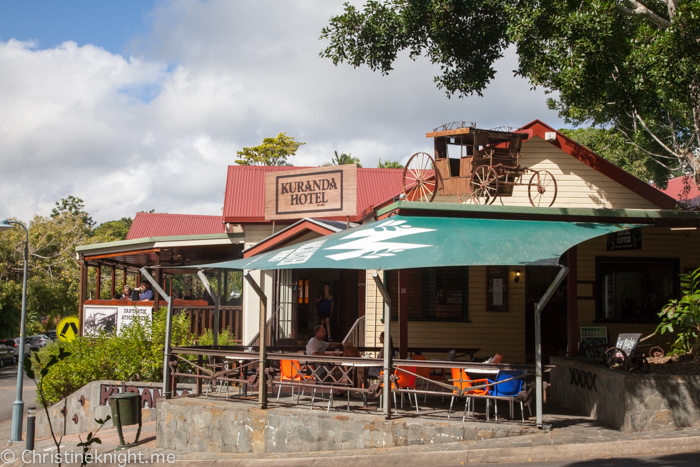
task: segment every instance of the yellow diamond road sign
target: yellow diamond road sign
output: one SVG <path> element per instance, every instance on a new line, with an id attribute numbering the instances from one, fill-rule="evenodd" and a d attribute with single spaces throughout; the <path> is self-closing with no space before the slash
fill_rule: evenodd
<path id="1" fill-rule="evenodd" d="M 79 321 L 78 317 L 73 316 L 62 319 L 57 328 L 57 332 L 58 338 L 62 341 L 66 342 L 70 342 L 79 336 L 78 325 L 79 327 Z"/>

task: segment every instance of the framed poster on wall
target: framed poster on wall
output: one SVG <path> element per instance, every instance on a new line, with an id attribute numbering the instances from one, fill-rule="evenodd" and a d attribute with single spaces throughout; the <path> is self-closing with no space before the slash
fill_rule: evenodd
<path id="1" fill-rule="evenodd" d="M 487 267 L 487 311 L 507 311 L 508 282 L 509 268 L 507 267 Z"/>

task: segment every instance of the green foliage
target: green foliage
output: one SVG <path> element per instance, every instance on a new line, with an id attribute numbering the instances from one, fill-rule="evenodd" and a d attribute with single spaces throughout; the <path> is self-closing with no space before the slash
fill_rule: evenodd
<path id="1" fill-rule="evenodd" d="M 119 220 L 104 222 L 94 229 L 94 234 L 103 237 L 110 236 L 120 240 L 125 240 L 133 221 L 130 217 L 125 217 Z"/>
<path id="2" fill-rule="evenodd" d="M 223 330 L 219 333 L 218 340 L 218 345 L 225 346 L 234 346 L 240 344 L 234 340 L 234 336 L 227 330 Z M 199 345 L 213 345 L 213 331 L 210 329 L 208 329 L 198 338 L 197 343 Z"/>
<path id="3" fill-rule="evenodd" d="M 377 168 L 387 168 L 402 169 L 405 167 L 396 161 L 387 161 L 383 162 L 379 159 Z"/>
<path id="4" fill-rule="evenodd" d="M 323 164 L 323 166 L 335 166 L 353 164 L 357 164 L 357 168 L 362 168 L 359 159 L 351 156 L 351 154 L 342 153 L 339 155 L 337 151 L 334 151 L 335 156 L 330 163 Z"/>
<path id="5" fill-rule="evenodd" d="M 680 300 L 671 300 L 658 315 L 663 319 L 655 331 L 662 334 L 666 332 L 676 332 L 678 337 L 673 346 L 674 352 L 684 354 L 692 351 L 697 354 L 698 340 L 700 333 L 700 268 L 691 273 L 681 275 L 681 287 L 683 295 Z"/>
<path id="6" fill-rule="evenodd" d="M 88 228 L 92 228 L 95 224 L 90 215 L 85 210 L 84 201 L 71 195 L 67 198 L 64 198 L 54 204 L 57 206 L 52 210 L 51 218 L 54 219 L 58 217 L 63 213 L 68 213 L 80 218 L 84 225 Z"/>
<path id="7" fill-rule="evenodd" d="M 655 163 L 642 151 L 625 139 L 624 135 L 615 129 L 582 128 L 580 129 L 559 129 L 560 132 L 577 142 L 587 147 L 602 157 L 638 178 L 646 182 L 653 180 L 658 187 L 666 188 L 669 175 L 669 171 L 660 165 Z"/>
<path id="8" fill-rule="evenodd" d="M 549 100 L 549 105 L 569 122 L 578 125 L 585 122 L 604 127 L 613 127 L 642 154 L 665 171 L 690 173 L 700 179 L 700 77 L 700 1 L 680 1 L 672 9 L 669 3 L 656 0 L 635 0 L 636 8 L 629 1 L 597 0 L 552 0 L 545 2 L 537 0 L 424 0 L 385 0 L 367 2 L 361 10 L 346 2 L 344 14 L 332 17 L 320 37 L 329 41 L 321 56 L 329 58 L 336 64 L 346 62 L 356 67 L 365 65 L 384 74 L 390 72 L 399 52 L 408 51 L 410 57 L 424 56 L 441 68 L 434 81 L 449 94 L 463 96 L 481 93 L 495 76 L 494 64 L 508 45 L 515 45 L 520 60 L 516 73 L 528 79 L 533 86 L 542 86 L 556 97 Z M 659 174 L 652 170 L 654 180 L 659 180 Z"/>
<path id="9" fill-rule="evenodd" d="M 27 226 L 29 233 L 29 249 L 27 307 L 27 332 L 31 334 L 53 329 L 61 318 L 76 314 L 78 310 L 79 265 L 75 258 L 75 247 L 79 245 L 114 241 L 120 239 L 114 229 L 97 227 L 94 231 L 89 226 L 88 216 L 82 209 L 82 201 L 77 198 L 68 198 L 56 207 L 51 217 L 35 216 Z M 24 260 L 25 231 L 20 227 L 0 233 L 0 337 L 10 337 L 19 335 L 19 326 Z M 95 271 L 91 271 L 89 278 L 89 289 L 94 290 L 96 278 Z M 109 281 L 108 275 L 104 274 L 103 281 Z M 106 285 L 102 290 L 109 290 Z M 124 219 L 115 222 L 122 223 Z"/>
<path id="10" fill-rule="evenodd" d="M 137 320 L 122 328 L 121 335 L 113 336 L 103 334 L 96 337 L 79 337 L 64 346 L 71 353 L 70 357 L 59 362 L 51 368 L 41 384 L 48 404 L 56 403 L 84 385 L 96 380 L 140 381 L 162 381 L 163 363 L 163 355 L 167 310 L 163 307 L 153 315 L 153 321 Z M 173 317 L 172 330 L 172 346 L 190 345 L 192 342 L 188 335 L 190 323 L 185 313 Z M 58 355 L 60 347 L 54 342 L 38 352 L 42 360 Z"/>
<path id="11" fill-rule="evenodd" d="M 253 166 L 257 165 L 274 166 L 292 165 L 287 163 L 287 158 L 294 156 L 300 146 L 307 143 L 297 142 L 293 137 L 287 136 L 284 132 L 279 134 L 276 138 L 264 138 L 262 144 L 258 146 L 249 148 L 244 147 L 242 151 L 237 151 L 237 155 L 241 157 L 235 161 L 238 165 Z"/>

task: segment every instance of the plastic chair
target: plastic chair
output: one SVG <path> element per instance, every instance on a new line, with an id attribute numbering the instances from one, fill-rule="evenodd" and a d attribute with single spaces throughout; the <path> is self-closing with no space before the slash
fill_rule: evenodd
<path id="1" fill-rule="evenodd" d="M 416 374 L 421 377 L 420 382 L 420 390 L 429 389 L 430 381 L 434 380 L 431 374 L 431 369 L 426 367 L 416 367 Z M 412 356 L 413 359 L 419 361 L 426 361 L 425 356 L 419 353 L 414 353 Z M 427 394 L 424 395 L 424 402 L 428 401 L 427 400 Z"/>
<path id="2" fill-rule="evenodd" d="M 300 363 L 296 360 L 281 360 L 280 363 L 281 374 L 280 378 L 280 382 L 288 381 L 301 382 L 306 380 L 306 375 L 303 375 L 300 370 Z M 279 402 L 282 387 L 281 383 L 278 391 L 277 402 Z M 303 391 L 303 387 L 299 392 L 298 396 L 297 405 L 299 402 L 300 396 Z M 293 400 L 294 392 L 294 386 L 291 386 L 292 398 Z"/>
<path id="3" fill-rule="evenodd" d="M 416 367 L 398 366 L 394 374 L 397 376 L 397 380 L 391 383 L 392 390 L 397 389 L 411 389 L 415 390 L 416 376 L 409 373 L 416 373 Z M 419 410 L 418 404 L 417 395 L 416 392 L 412 393 L 415 397 L 415 405 L 417 414 Z M 396 408 L 397 401 L 396 400 L 396 392 L 392 391 L 394 400 L 394 407 Z M 401 393 L 401 407 L 403 410 L 403 399 L 404 393 Z M 411 399 L 411 393 L 409 393 L 409 402 L 413 407 L 413 402 Z M 381 387 L 384 387 L 383 382 Z M 382 376 L 383 378 L 383 371 Z"/>
<path id="4" fill-rule="evenodd" d="M 488 379 L 483 379 L 471 380 L 464 369 L 455 368 L 451 368 L 452 378 L 452 383 L 455 387 L 453 394 L 463 394 L 484 395 L 488 395 L 490 390 L 489 388 L 481 389 L 472 389 L 472 383 L 488 383 Z M 463 422 L 465 421 L 469 406 L 471 401 L 471 397 L 465 396 L 465 408 L 463 416 Z M 448 413 L 448 418 L 450 418 L 453 405 L 456 396 L 453 395 L 451 401 Z"/>
<path id="5" fill-rule="evenodd" d="M 511 420 L 513 417 L 513 402 L 518 394 L 521 392 L 523 384 L 523 378 L 510 379 L 522 375 L 523 372 L 511 370 L 500 370 L 494 380 L 487 379 L 490 384 L 498 383 L 492 387 L 491 395 L 514 398 L 509 400 L 510 406 L 510 410 Z M 524 408 L 521 400 L 521 410 L 522 420 L 524 423 Z M 497 401 L 494 400 L 496 422 L 498 420 L 497 415 Z M 487 401 L 487 412 L 489 409 L 489 405 Z M 499 383 L 499 381 L 507 380 L 511 380 Z"/>

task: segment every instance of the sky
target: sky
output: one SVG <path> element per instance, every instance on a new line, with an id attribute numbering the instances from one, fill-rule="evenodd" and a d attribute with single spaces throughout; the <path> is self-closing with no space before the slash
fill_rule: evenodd
<path id="1" fill-rule="evenodd" d="M 432 152 L 432 143 L 424 134 L 445 123 L 456 121 L 476 122 L 479 128 L 519 127 L 537 118 L 557 128 L 565 125 L 555 112 L 548 109 L 543 89 L 533 90 L 526 80 L 512 76 L 518 60 L 510 48 L 496 65 L 497 75 L 482 97 L 450 98 L 432 82 L 440 69 L 423 58 L 413 61 L 402 55 L 388 77 L 367 69 L 334 64 L 318 55 L 327 44 L 318 37 L 331 16 L 342 13 L 342 0 L 241 1 L 219 0 L 121 0 L 117 2 L 81 0 L 3 0 L 0 4 L 0 215 L 29 222 L 35 215 L 49 216 L 56 202 L 71 195 L 84 199 L 86 209 L 98 223 L 133 216 L 140 211 L 217 215 L 222 213 L 227 167 L 235 164 L 236 152 L 284 132 L 305 144 L 289 162 L 296 166 L 317 166 L 330 161 L 336 150 L 359 158 L 364 167 L 376 167 L 379 159 L 406 162 L 416 151 Z"/>

